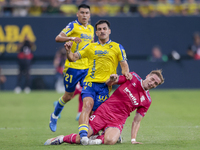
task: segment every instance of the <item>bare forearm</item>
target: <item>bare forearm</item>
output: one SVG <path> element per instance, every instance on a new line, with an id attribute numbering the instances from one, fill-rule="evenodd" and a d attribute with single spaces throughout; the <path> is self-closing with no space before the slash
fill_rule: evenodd
<path id="1" fill-rule="evenodd" d="M 63 42 L 72 41 L 74 37 L 66 37 L 59 35 L 55 38 L 56 43 L 57 42 Z"/>
<path id="2" fill-rule="evenodd" d="M 131 139 L 136 139 L 138 131 L 140 127 L 140 123 L 143 117 L 138 113 L 136 112 L 134 119 L 132 123 L 131 135 Z"/>
<path id="3" fill-rule="evenodd" d="M 66 51 L 66 55 L 69 61 L 72 62 L 73 62 L 79 59 L 79 55 L 76 51 L 76 53 L 72 53 L 71 50 L 71 48 L 73 43 L 71 42 L 67 42 L 64 44 Z"/>
<path id="4" fill-rule="evenodd" d="M 127 62 L 125 61 L 122 63 L 121 64 L 122 74 L 124 75 L 128 73 L 129 73 L 129 67 Z"/>
<path id="5" fill-rule="evenodd" d="M 70 52 L 66 52 L 68 53 L 66 54 L 69 61 L 72 62 L 76 61 L 78 58 L 77 59 L 74 52 L 73 54 L 70 50 Z"/>
<path id="6" fill-rule="evenodd" d="M 140 122 L 134 122 L 133 120 L 132 126 L 131 135 L 131 139 L 136 139 L 138 131 L 140 127 Z"/>

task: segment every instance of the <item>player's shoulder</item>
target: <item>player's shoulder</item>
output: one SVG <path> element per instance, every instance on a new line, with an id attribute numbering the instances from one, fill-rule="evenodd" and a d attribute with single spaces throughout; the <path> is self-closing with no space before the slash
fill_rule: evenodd
<path id="1" fill-rule="evenodd" d="M 109 44 L 112 44 L 116 46 L 119 46 L 120 44 L 114 41 L 110 40 Z"/>
<path id="2" fill-rule="evenodd" d="M 113 41 L 112 40 L 109 44 L 113 45 L 115 47 L 120 49 L 124 49 L 124 48 L 120 43 Z"/>
<path id="3" fill-rule="evenodd" d="M 94 27 L 90 24 L 88 24 L 88 28 L 92 28 L 90 29 L 94 30 Z"/>
<path id="4" fill-rule="evenodd" d="M 89 42 L 90 46 L 95 46 L 99 45 L 99 44 L 98 40 L 97 42 L 90 43 Z"/>
<path id="5" fill-rule="evenodd" d="M 139 80 L 143 79 L 135 72 L 133 71 L 129 73 L 131 74 L 131 75 Z"/>
<path id="6" fill-rule="evenodd" d="M 66 28 L 72 28 L 70 29 L 74 28 L 74 26 L 76 23 L 76 21 L 72 21 L 67 24 Z"/>
<path id="7" fill-rule="evenodd" d="M 145 91 L 146 96 L 148 100 L 148 104 L 150 105 L 152 101 L 149 90 Z"/>

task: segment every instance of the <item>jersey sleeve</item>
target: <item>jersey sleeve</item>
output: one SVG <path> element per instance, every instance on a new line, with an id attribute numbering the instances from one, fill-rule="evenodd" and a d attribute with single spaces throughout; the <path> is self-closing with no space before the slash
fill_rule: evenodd
<path id="1" fill-rule="evenodd" d="M 151 103 L 149 105 L 145 106 L 144 106 L 137 108 L 137 113 L 138 113 L 142 116 L 144 117 L 145 116 L 147 111 L 148 111 L 149 108 Z"/>
<path id="2" fill-rule="evenodd" d="M 117 85 L 118 84 L 121 84 L 127 81 L 126 77 L 124 75 L 120 75 L 118 81 Z"/>
<path id="3" fill-rule="evenodd" d="M 118 57 L 119 61 L 123 61 L 127 60 L 126 53 L 124 48 L 120 43 L 119 46 L 120 51 Z"/>
<path id="4" fill-rule="evenodd" d="M 66 36 L 70 36 L 73 32 L 74 26 L 73 22 L 70 22 L 62 31 Z"/>
<path id="5" fill-rule="evenodd" d="M 89 43 L 85 45 L 82 49 L 77 52 L 78 54 L 80 59 L 83 58 L 88 58 L 90 55 L 89 56 L 91 44 L 90 45 Z"/>

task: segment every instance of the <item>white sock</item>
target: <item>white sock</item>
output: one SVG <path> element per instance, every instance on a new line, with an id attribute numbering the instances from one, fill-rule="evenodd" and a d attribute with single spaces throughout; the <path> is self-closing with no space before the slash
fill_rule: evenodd
<path id="1" fill-rule="evenodd" d="M 61 144 L 62 142 L 63 144 L 63 138 L 65 137 L 60 137 L 59 139 Z"/>
<path id="2" fill-rule="evenodd" d="M 54 119 L 58 119 L 58 116 L 55 116 L 53 112 L 52 115 L 53 120 Z"/>

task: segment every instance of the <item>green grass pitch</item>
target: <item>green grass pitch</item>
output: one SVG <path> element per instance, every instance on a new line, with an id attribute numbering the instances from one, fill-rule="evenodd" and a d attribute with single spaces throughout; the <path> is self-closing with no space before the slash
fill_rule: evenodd
<path id="1" fill-rule="evenodd" d="M 68 144 L 64 144 L 56 146 L 43 146 L 44 142 L 49 138 L 64 134 L 65 135 L 72 133 L 77 133 L 78 123 L 75 119 L 78 107 L 78 100 L 77 96 L 66 105 L 62 112 L 61 117 L 58 121 L 57 131 L 55 133 L 51 132 L 48 125 L 49 123 L 50 113 L 54 111 L 53 102 L 57 100 L 62 94 L 59 94 L 54 91 L 34 91 L 29 94 L 15 94 L 12 92 L 4 92 L 0 91 L 0 150 L 51 150 L 49 149 L 64 150 L 120 150 L 132 149 L 137 150 L 175 150 L 179 149 L 184 150 L 200 150 L 200 90 L 157 90 L 159 89 L 150 91 L 152 100 L 152 104 L 146 115 L 142 120 L 139 132 L 136 140 L 145 144 L 139 145 L 132 145 L 130 142 L 130 137 L 131 125 L 135 112 L 128 118 L 125 125 L 122 133 L 123 143 L 110 146 L 106 145 L 97 145 L 87 146 Z"/>

